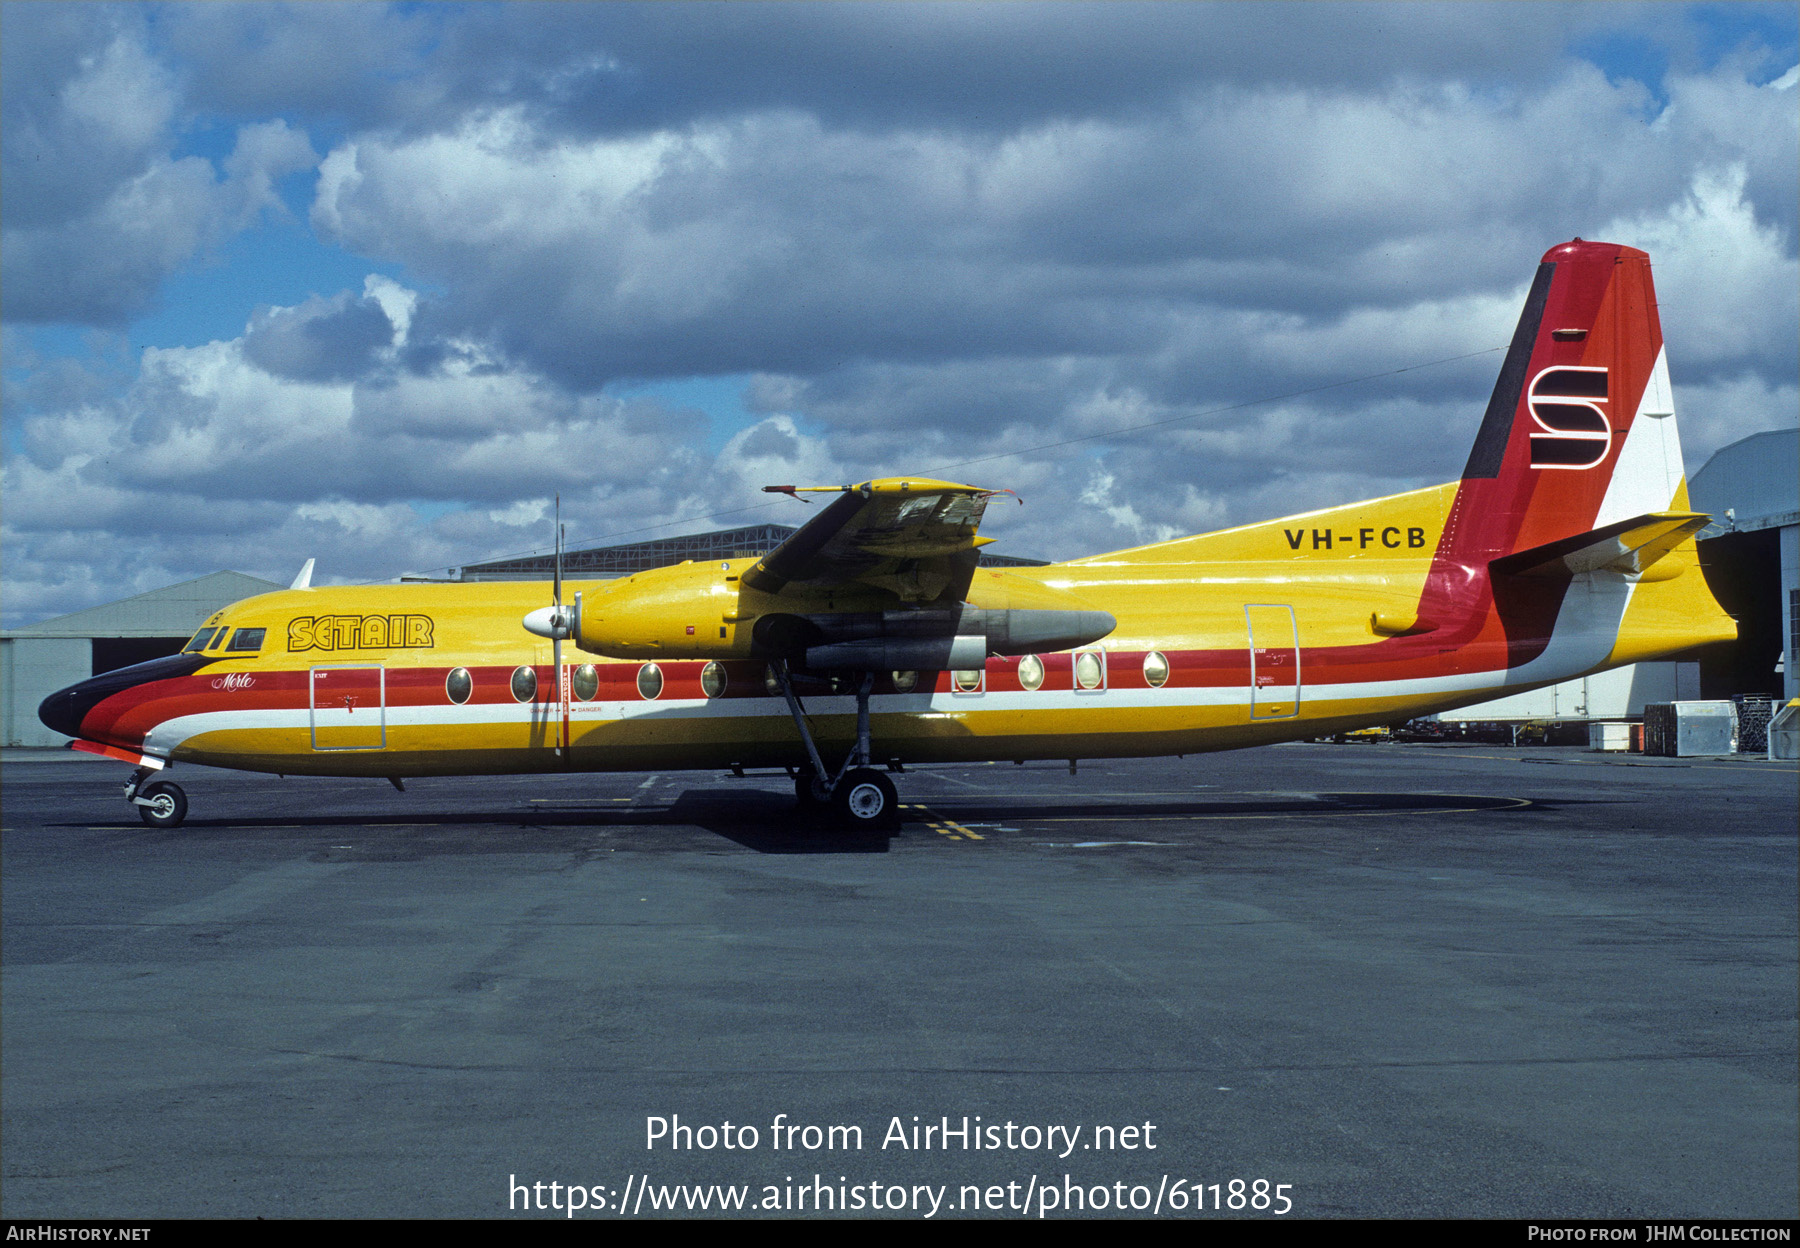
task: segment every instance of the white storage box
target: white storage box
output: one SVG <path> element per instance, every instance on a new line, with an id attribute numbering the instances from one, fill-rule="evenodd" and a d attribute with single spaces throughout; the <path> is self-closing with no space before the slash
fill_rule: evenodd
<path id="1" fill-rule="evenodd" d="M 1589 749 L 1595 751 L 1618 752 L 1627 752 L 1632 748 L 1632 725 L 1624 722 L 1594 722 L 1589 724 Z"/>

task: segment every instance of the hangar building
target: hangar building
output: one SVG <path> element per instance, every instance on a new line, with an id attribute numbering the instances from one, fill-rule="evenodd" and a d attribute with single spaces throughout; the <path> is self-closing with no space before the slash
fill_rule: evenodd
<path id="1" fill-rule="evenodd" d="M 1720 603 L 1740 622 L 1739 646 L 1702 659 L 1702 679 L 1706 697 L 1728 697 L 1739 694 L 1779 694 L 1785 701 L 1800 696 L 1796 659 L 1800 652 L 1800 428 L 1761 432 L 1720 449 L 1690 480 L 1690 500 L 1695 510 L 1711 513 L 1715 521 L 1698 536 L 1703 567 Z"/>

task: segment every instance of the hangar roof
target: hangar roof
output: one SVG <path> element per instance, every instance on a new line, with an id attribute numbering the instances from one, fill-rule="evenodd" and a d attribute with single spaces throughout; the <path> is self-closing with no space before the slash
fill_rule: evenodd
<path id="1" fill-rule="evenodd" d="M 1690 480 L 1690 500 L 1695 510 L 1713 514 L 1715 522 L 1699 535 L 1709 539 L 1731 531 L 1743 532 L 1800 524 L 1800 428 L 1759 432 L 1718 450 Z"/>
<path id="2" fill-rule="evenodd" d="M 608 547 L 564 550 L 563 575 L 571 579 L 614 578 L 691 559 L 724 559 L 762 555 L 796 531 L 791 525 L 766 524 Z M 500 580 L 548 580 L 554 574 L 554 553 L 467 564 L 460 569 L 460 579 L 467 581 Z"/>
<path id="3" fill-rule="evenodd" d="M 46 637 L 106 637 L 113 638 L 189 636 L 211 613 L 244 598 L 286 588 L 278 583 L 231 571 L 221 571 L 195 579 L 0 633 L 7 638 Z"/>
<path id="4" fill-rule="evenodd" d="M 607 547 L 564 550 L 563 573 L 566 579 L 609 579 L 689 560 L 704 560 L 761 557 L 797 531 L 794 525 L 764 524 Z M 461 581 L 551 580 L 555 561 L 553 552 L 466 565 L 459 570 Z M 1044 566 L 1043 560 L 991 554 L 984 550 L 979 559 L 980 566 Z"/>

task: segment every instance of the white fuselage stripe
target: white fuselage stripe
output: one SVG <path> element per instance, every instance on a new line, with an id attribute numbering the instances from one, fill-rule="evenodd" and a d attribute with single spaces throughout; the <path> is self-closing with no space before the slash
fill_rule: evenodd
<path id="1" fill-rule="evenodd" d="M 1595 573 L 1575 577 L 1566 594 L 1551 641 L 1540 655 L 1517 668 L 1425 677 L 1307 685 L 1302 671 L 1300 705 L 1315 710 L 1325 704 L 1440 697 L 1459 704 L 1577 677 L 1602 666 L 1610 655 L 1634 586 L 1616 573 Z M 1246 685 L 1149 689 L 1061 690 L 876 695 L 871 704 L 873 714 L 960 716 L 1039 711 L 1148 710 L 1251 705 L 1251 688 Z M 697 699 L 571 703 L 571 729 L 638 718 L 790 721 L 785 707 L 777 699 Z M 304 708 L 219 710 L 181 716 L 158 724 L 145 738 L 144 749 L 167 753 L 197 734 L 226 731 L 311 731 L 312 711 Z M 554 703 L 385 706 L 380 721 L 389 729 L 423 726 L 556 725 L 559 709 Z M 809 716 L 854 716 L 855 698 L 835 695 L 803 698 Z"/>

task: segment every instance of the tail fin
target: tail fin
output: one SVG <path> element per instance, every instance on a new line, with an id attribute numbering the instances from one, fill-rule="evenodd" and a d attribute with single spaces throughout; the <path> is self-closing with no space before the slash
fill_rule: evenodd
<path id="1" fill-rule="evenodd" d="M 1439 555 L 1473 567 L 1636 517 L 1687 510 L 1683 465 L 1649 260 L 1636 248 L 1577 240 L 1552 248 L 1542 259 L 1459 487 Z"/>

